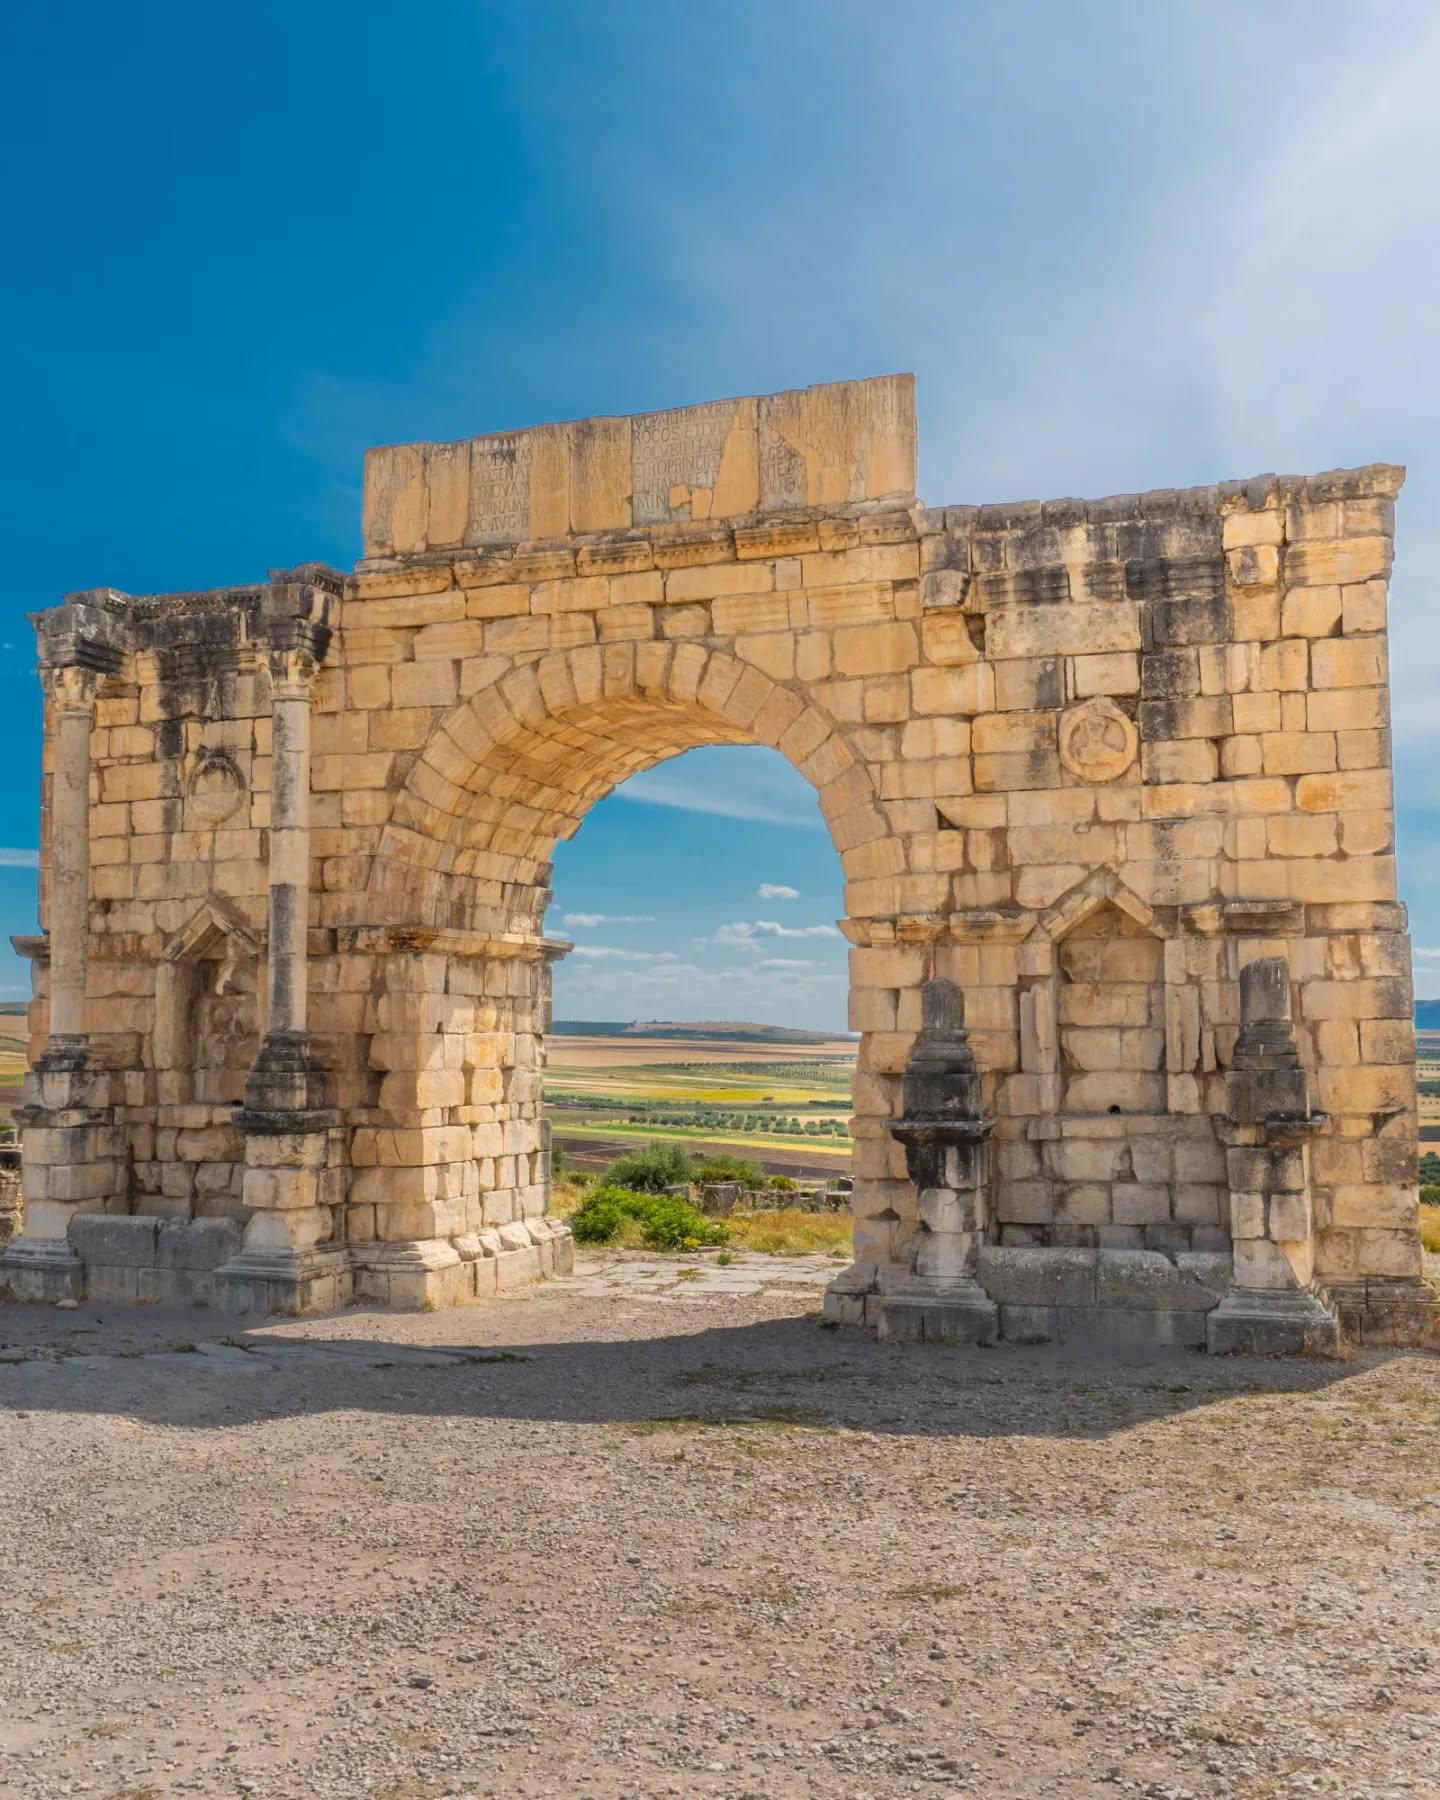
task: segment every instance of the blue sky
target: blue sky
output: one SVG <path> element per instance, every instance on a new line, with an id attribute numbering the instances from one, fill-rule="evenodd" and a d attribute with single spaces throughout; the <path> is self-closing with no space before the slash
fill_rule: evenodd
<path id="1" fill-rule="evenodd" d="M 0 695 L 10 775 L 0 794 L 0 927 L 32 928 L 39 714 L 26 612 L 98 582 L 138 592 L 233 583 L 312 556 L 347 565 L 358 553 L 360 463 L 366 445 L 660 406 L 897 369 L 917 373 L 923 497 L 933 503 L 1087 494 L 1382 460 L 1408 462 L 1392 616 L 1403 889 L 1414 919 L 1419 992 L 1440 993 L 1440 807 L 1431 777 L 1440 748 L 1440 644 L 1430 594 L 1440 543 L 1440 107 L 1440 17 L 1429 3 L 1004 0 L 1003 4 L 585 4 L 256 0 L 244 9 L 20 2 L 9 16 L 2 108 L 11 264 L 0 298 L 7 417 L 0 457 L 7 549 L 0 603 Z M 835 1026 L 843 1021 L 843 944 L 834 936 L 788 937 L 838 916 L 839 871 L 804 784 L 763 752 L 708 750 L 640 777 L 598 808 L 557 859 L 556 925 L 583 945 L 556 979 L 562 1016 L 743 1015 Z M 706 760 L 735 816 L 692 810 Z M 564 913 L 646 922 L 559 927 Z M 0 990 L 23 991 L 24 968 L 5 959 Z"/>

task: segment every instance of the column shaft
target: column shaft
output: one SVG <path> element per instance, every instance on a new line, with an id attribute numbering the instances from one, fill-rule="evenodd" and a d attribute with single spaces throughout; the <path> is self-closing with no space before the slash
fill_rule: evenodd
<path id="1" fill-rule="evenodd" d="M 303 1033 L 306 1028 L 309 872 L 310 706 L 307 686 L 277 682 L 274 700 L 269 906 L 269 1033 Z"/>
<path id="2" fill-rule="evenodd" d="M 50 966 L 50 1038 L 76 1039 L 83 1035 L 89 928 L 89 781 L 94 679 L 86 670 L 62 669 L 53 673 L 54 743 L 51 802 L 49 916 Z"/>

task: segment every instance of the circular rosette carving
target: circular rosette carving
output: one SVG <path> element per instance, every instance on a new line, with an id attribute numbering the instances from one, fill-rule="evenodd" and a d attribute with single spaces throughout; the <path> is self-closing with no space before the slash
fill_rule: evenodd
<path id="1" fill-rule="evenodd" d="M 1134 723 L 1112 700 L 1098 697 L 1071 708 L 1061 718 L 1059 734 L 1059 753 L 1062 764 L 1072 775 L 1089 782 L 1110 782 L 1121 776 L 1134 764 L 1138 751 L 1138 735 Z"/>
<path id="2" fill-rule="evenodd" d="M 191 771 L 188 786 L 191 810 L 202 825 L 216 825 L 231 816 L 239 807 L 245 791 L 244 780 L 232 757 L 224 749 L 208 749 L 200 752 Z"/>

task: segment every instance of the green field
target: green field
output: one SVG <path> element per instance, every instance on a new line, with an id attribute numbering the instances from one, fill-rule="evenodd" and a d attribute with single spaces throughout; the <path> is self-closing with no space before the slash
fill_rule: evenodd
<path id="1" fill-rule="evenodd" d="M 630 1036 L 562 1035 L 551 1038 L 545 1095 L 555 1141 L 577 1165 L 598 1167 L 627 1147 L 653 1139 L 677 1141 L 745 1156 L 779 1173 L 824 1175 L 846 1172 L 850 1154 L 848 1123 L 856 1046 L 846 1039 L 791 1048 L 763 1041 L 727 1037 L 648 1040 Z"/>
<path id="2" fill-rule="evenodd" d="M 0 1111 L 8 1115 L 9 1110 L 20 1103 L 27 1064 L 26 1051 L 27 1040 L 25 1018 L 12 1015 L 0 1016 Z"/>

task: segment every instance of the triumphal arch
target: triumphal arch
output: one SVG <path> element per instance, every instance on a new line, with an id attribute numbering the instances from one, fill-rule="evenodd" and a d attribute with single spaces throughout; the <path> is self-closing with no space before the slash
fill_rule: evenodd
<path id="1" fill-rule="evenodd" d="M 933 508 L 916 500 L 913 382 L 895 377 L 369 453 L 362 558 L 352 574 L 309 563 L 248 587 L 142 597 L 92 589 L 34 616 L 46 699 L 41 937 L 20 944 L 34 958 L 33 1071 L 22 1119 L 26 1214 L 0 1272 L 14 1298 L 199 1299 L 233 1311 L 466 1301 L 570 1266 L 570 1235 L 547 1216 L 549 1155 L 541 1094 L 552 963 L 568 946 L 544 934 L 551 854 L 595 800 L 631 774 L 697 744 L 767 744 L 811 782 L 844 870 L 852 1026 L 862 1035 L 854 1099 L 854 1265 L 833 1284 L 828 1311 L 899 1337 L 973 1338 L 1096 1330 L 1148 1341 L 1324 1350 L 1344 1320 L 1373 1336 L 1427 1333 L 1435 1312 L 1420 1273 L 1409 940 L 1395 885 L 1385 626 L 1396 467 L 1079 500 Z"/>

